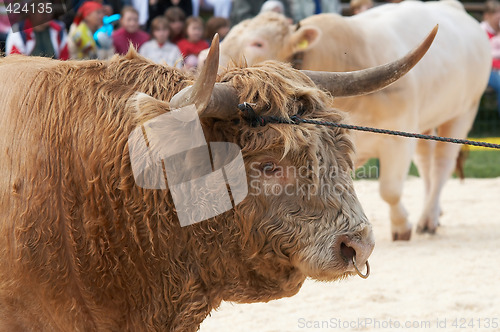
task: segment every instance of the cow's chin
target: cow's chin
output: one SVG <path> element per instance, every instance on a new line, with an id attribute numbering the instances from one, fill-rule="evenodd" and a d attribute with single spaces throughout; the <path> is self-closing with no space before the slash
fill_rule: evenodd
<path id="1" fill-rule="evenodd" d="M 314 273 L 307 276 L 315 280 L 325 282 L 330 282 L 345 279 L 351 276 L 357 275 L 356 274 L 356 273 L 349 271 L 347 271 L 343 273 L 333 273 L 330 271 L 321 271 L 318 273 Z"/>
<path id="2" fill-rule="evenodd" d="M 318 281 L 327 281 L 325 282 L 340 280 L 356 275 L 356 273 L 352 262 L 346 262 L 343 258 L 339 258 L 330 260 L 325 262 L 322 262 L 314 260 L 306 260 L 299 262 L 296 265 L 299 270 L 305 275 L 310 278 L 314 279 Z"/>

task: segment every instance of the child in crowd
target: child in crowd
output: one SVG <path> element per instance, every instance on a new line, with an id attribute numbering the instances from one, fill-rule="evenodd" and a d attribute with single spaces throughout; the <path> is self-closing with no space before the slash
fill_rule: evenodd
<path id="1" fill-rule="evenodd" d="M 490 41 L 492 60 L 492 66 L 488 85 L 495 90 L 497 98 L 498 110 L 500 115 L 500 2 L 496 0 L 488 0 L 485 4 L 485 11 L 483 15 L 483 21 L 481 22 L 481 26 L 487 34 Z"/>
<path id="2" fill-rule="evenodd" d="M 72 59 L 96 59 L 98 56 L 97 51 L 98 51 L 96 43 L 92 35 L 102 26 L 103 22 L 104 12 L 102 4 L 92 1 L 87 1 L 79 8 L 72 25 L 70 28 L 68 45 L 70 53 Z"/>
<path id="3" fill-rule="evenodd" d="M 178 42 L 178 46 L 182 54 L 185 58 L 186 69 L 191 70 L 196 68 L 198 61 L 198 54 L 203 50 L 209 47 L 208 43 L 203 38 L 204 28 L 204 24 L 201 18 L 197 17 L 189 17 L 186 21 L 186 38 Z"/>
<path id="4" fill-rule="evenodd" d="M 267 0 L 262 5 L 259 13 L 269 12 L 272 11 L 280 14 L 285 15 L 285 9 L 283 4 L 281 1 Z"/>
<path id="5" fill-rule="evenodd" d="M 214 16 L 209 19 L 206 24 L 205 36 L 204 39 L 210 44 L 215 34 L 218 32 L 219 36 L 221 42 L 228 33 L 230 29 L 230 21 L 223 17 L 216 17 Z"/>
<path id="6" fill-rule="evenodd" d="M 170 66 L 182 67 L 182 56 L 178 47 L 169 41 L 169 37 L 170 33 L 168 20 L 162 16 L 158 16 L 151 21 L 151 33 L 152 39 L 142 45 L 139 51 L 140 54 L 152 60 L 157 63 L 165 63 Z"/>
<path id="7" fill-rule="evenodd" d="M 165 16 L 169 22 L 170 30 L 170 36 L 169 38 L 171 42 L 176 44 L 184 38 L 184 30 L 186 18 L 184 11 L 180 8 L 176 6 L 168 8 L 165 12 Z"/>
<path id="8" fill-rule="evenodd" d="M 367 10 L 373 7 L 373 1 L 371 0 L 351 0 L 350 3 L 350 11 L 352 15 L 355 15 Z"/>
<path id="9" fill-rule="evenodd" d="M 52 20 L 52 14 L 44 11 L 39 13 L 29 11 L 26 15 L 26 19 L 17 23 L 12 26 L 6 40 L 6 54 L 22 54 L 36 56 L 41 56 L 50 57 L 63 60 L 67 60 L 69 56 L 67 44 L 67 36 L 64 23 L 56 20 Z M 34 4 L 38 6 L 37 8 L 45 8 L 45 6 L 51 6 L 49 0 L 34 0 Z"/>
<path id="10" fill-rule="evenodd" d="M 121 12 L 120 25 L 121 27 L 113 33 L 112 37 L 113 39 L 113 44 L 115 48 L 115 52 L 119 54 L 126 54 L 129 48 L 130 42 L 138 50 L 145 42 L 149 40 L 149 35 L 145 32 L 140 29 L 139 22 L 139 15 L 137 11 L 134 7 L 130 6 L 124 6 Z"/>

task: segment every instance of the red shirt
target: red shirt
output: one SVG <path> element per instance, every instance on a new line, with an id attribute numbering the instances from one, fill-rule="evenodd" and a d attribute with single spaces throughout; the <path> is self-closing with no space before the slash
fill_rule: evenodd
<path id="1" fill-rule="evenodd" d="M 481 28 L 486 31 L 490 41 L 491 50 L 493 59 L 492 66 L 493 70 L 500 70 L 500 35 L 492 28 L 488 22 L 484 21 L 480 23 Z"/>
<path id="2" fill-rule="evenodd" d="M 21 54 L 30 55 L 34 49 L 36 44 L 35 35 L 32 24 L 29 19 L 27 19 L 18 23 L 19 33 L 9 33 L 7 45 L 6 54 Z M 69 59 L 69 52 L 67 44 L 67 35 L 63 23 L 52 19 L 49 23 L 49 32 L 56 59 L 65 60 Z"/>
<path id="3" fill-rule="evenodd" d="M 177 44 L 184 58 L 190 55 L 194 55 L 196 56 L 203 50 L 209 47 L 209 45 L 205 40 L 201 40 L 196 43 L 192 43 L 190 42 L 186 39 L 181 39 Z"/>
<path id="4" fill-rule="evenodd" d="M 177 45 L 180 40 L 184 39 L 184 33 L 181 33 L 175 36 L 170 36 L 169 38 L 171 42 Z"/>
<path id="5" fill-rule="evenodd" d="M 498 70 L 500 69 L 500 59 L 498 58 L 493 57 L 492 64 L 492 68 Z M 491 33 L 490 31 L 487 31 L 488 36 L 491 43 L 491 41 L 496 35 Z"/>
<path id="6" fill-rule="evenodd" d="M 113 42 L 115 48 L 115 52 L 123 55 L 126 54 L 129 48 L 129 44 L 131 41 L 136 50 L 140 48 L 140 46 L 150 39 L 149 34 L 141 30 L 134 33 L 128 33 L 124 28 L 120 28 L 114 32 L 112 36 Z"/>

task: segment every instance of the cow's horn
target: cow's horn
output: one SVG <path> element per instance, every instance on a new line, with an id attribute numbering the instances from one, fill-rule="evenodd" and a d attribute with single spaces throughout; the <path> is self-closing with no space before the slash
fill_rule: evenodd
<path id="1" fill-rule="evenodd" d="M 204 65 L 201 72 L 194 85 L 185 88 L 172 97 L 170 101 L 171 109 L 179 108 L 193 104 L 195 104 L 196 108 L 199 113 L 206 109 L 210 101 L 217 76 L 219 59 L 219 38 L 218 34 L 215 34 Z"/>
<path id="2" fill-rule="evenodd" d="M 216 83 L 209 103 L 205 110 L 199 114 L 201 118 L 206 117 L 216 118 L 224 120 L 230 120 L 238 117 L 238 109 L 239 99 L 238 94 L 235 88 L 227 83 Z"/>
<path id="3" fill-rule="evenodd" d="M 217 33 L 213 39 L 211 46 L 204 65 L 200 74 L 197 80 L 193 86 L 186 87 L 174 96 L 172 98 L 170 102 L 171 109 L 180 108 L 194 103 L 196 107 L 200 117 L 214 117 L 222 119 L 229 119 L 238 116 L 237 110 L 238 100 L 238 95 L 236 90 L 230 85 L 226 83 L 215 83 L 219 64 L 219 38 Z"/>
<path id="4" fill-rule="evenodd" d="M 330 72 L 311 71 L 301 70 L 309 77 L 320 87 L 328 91 L 335 97 L 345 97 L 365 94 L 379 90 L 391 84 L 407 73 L 411 68 L 417 64 L 427 51 L 435 38 L 438 28 L 437 24 L 421 44 L 402 58 L 391 63 L 375 67 L 357 71 L 349 72 L 338 72 L 334 73 Z"/>

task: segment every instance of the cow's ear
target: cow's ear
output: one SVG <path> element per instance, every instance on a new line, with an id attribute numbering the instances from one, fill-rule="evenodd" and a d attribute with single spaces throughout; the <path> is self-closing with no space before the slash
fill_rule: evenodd
<path id="1" fill-rule="evenodd" d="M 318 42 L 321 35 L 321 31 L 318 28 L 310 26 L 306 26 L 304 27 L 300 27 L 292 33 L 291 40 L 291 44 L 293 52 L 294 53 L 306 51 L 312 47 Z"/>
<path id="2" fill-rule="evenodd" d="M 127 102 L 127 106 L 132 117 L 133 122 L 137 125 L 139 125 L 145 122 L 169 111 L 169 104 L 165 102 L 156 99 L 144 93 L 138 92 L 131 96 Z"/>

